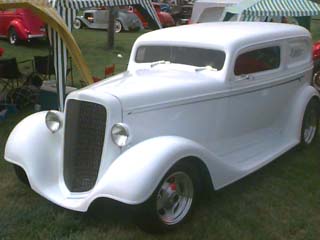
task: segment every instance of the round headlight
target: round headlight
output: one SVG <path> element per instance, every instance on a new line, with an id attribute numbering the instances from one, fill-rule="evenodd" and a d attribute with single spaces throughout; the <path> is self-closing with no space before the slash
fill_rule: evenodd
<path id="1" fill-rule="evenodd" d="M 49 130 L 53 133 L 54 133 L 60 129 L 62 125 L 62 123 L 57 113 L 56 113 L 52 111 L 48 111 L 45 118 L 46 125 Z"/>
<path id="2" fill-rule="evenodd" d="M 129 140 L 129 130 L 127 126 L 125 124 L 121 123 L 117 123 L 112 127 L 111 132 L 113 142 L 120 147 L 122 147 L 128 144 Z"/>

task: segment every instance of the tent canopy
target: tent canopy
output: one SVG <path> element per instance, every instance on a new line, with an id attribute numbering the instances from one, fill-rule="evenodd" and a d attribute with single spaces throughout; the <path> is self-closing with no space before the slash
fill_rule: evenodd
<path id="1" fill-rule="evenodd" d="M 0 0 L 0 9 L 17 8 L 29 8 L 43 20 L 48 24 L 48 36 L 54 51 L 54 62 L 56 74 L 58 99 L 60 112 L 64 110 L 66 84 L 68 49 L 70 54 L 81 73 L 84 81 L 92 84 L 92 77 L 88 68 L 82 57 L 81 52 L 73 37 L 70 33 L 72 29 L 72 24 L 78 10 L 85 8 L 104 6 L 123 6 L 132 5 L 139 6 L 141 10 L 149 16 L 148 20 L 152 20 L 150 25 L 161 28 L 161 25 L 157 16 L 156 12 L 151 3 L 151 0 Z"/>
<path id="2" fill-rule="evenodd" d="M 232 15 L 242 15 L 244 20 L 250 21 L 256 17 L 280 17 L 284 16 L 289 17 L 303 17 L 320 15 L 320 6 L 316 3 L 309 0 L 245 0 L 240 3 L 226 8 L 226 12 Z"/>

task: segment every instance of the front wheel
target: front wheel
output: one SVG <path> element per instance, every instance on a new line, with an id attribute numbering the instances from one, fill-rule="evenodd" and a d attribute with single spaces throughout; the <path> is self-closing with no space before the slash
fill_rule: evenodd
<path id="1" fill-rule="evenodd" d="M 311 145 L 314 141 L 317 135 L 318 130 L 319 116 L 319 101 L 315 99 L 311 99 L 306 108 L 303 120 L 301 132 L 301 146 L 304 147 Z"/>
<path id="2" fill-rule="evenodd" d="M 25 172 L 22 168 L 16 165 L 12 166 L 14 167 L 14 170 L 17 177 L 20 181 L 21 182 L 26 185 L 29 186 L 30 186 L 29 181 Z"/>
<path id="3" fill-rule="evenodd" d="M 174 229 L 186 220 L 189 216 L 195 203 L 196 193 L 198 188 L 196 183 L 197 183 L 195 171 L 191 165 L 183 164 L 179 164 L 171 169 L 164 177 L 151 197 L 144 203 L 139 206 L 138 209 L 136 218 L 140 227 L 147 232 L 163 232 Z"/>
<path id="4" fill-rule="evenodd" d="M 14 45 L 18 44 L 19 40 L 18 36 L 15 29 L 12 27 L 9 29 L 9 37 L 8 35 L 9 39 L 9 43 L 12 45 Z"/>
<path id="5" fill-rule="evenodd" d="M 75 29 L 77 29 L 78 30 L 82 28 L 82 23 L 79 19 L 75 19 L 73 23 L 74 30 Z"/>

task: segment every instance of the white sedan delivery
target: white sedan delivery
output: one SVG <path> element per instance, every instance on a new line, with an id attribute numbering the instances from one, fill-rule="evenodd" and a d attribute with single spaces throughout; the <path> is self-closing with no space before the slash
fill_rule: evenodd
<path id="1" fill-rule="evenodd" d="M 312 46 L 310 34 L 306 29 L 294 25 L 271 23 L 239 23 L 228 22 L 196 24 L 160 30 L 147 33 L 138 38 L 133 47 L 127 71 L 103 81 L 72 93 L 67 97 L 65 112 L 52 111 L 35 113 L 21 121 L 12 132 L 6 144 L 5 159 L 14 165 L 19 178 L 30 185 L 32 189 L 44 197 L 60 206 L 77 211 L 85 211 L 96 198 L 109 198 L 135 207 L 139 225 L 150 231 L 162 231 L 174 228 L 187 218 L 200 194 L 210 188 L 218 190 L 257 170 L 297 145 L 306 146 L 312 143 L 317 134 L 319 114 L 319 94 L 310 84 L 313 67 L 311 52 Z"/>

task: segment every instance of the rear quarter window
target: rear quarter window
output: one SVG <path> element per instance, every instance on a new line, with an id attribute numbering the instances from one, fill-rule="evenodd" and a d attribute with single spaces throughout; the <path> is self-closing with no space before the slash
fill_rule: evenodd
<path id="1" fill-rule="evenodd" d="M 310 41 L 309 41 L 305 39 L 300 39 L 298 40 L 290 40 L 288 43 L 288 49 L 287 53 L 288 65 L 290 67 L 295 67 L 309 62 L 311 58 L 311 54 L 312 48 Z"/>
<path id="2" fill-rule="evenodd" d="M 280 47 L 278 46 L 273 46 L 275 47 L 271 47 L 263 48 L 243 53 L 238 56 L 235 63 L 234 73 L 236 76 L 255 73 L 271 70 L 279 68 L 281 61 L 281 54 Z"/>

